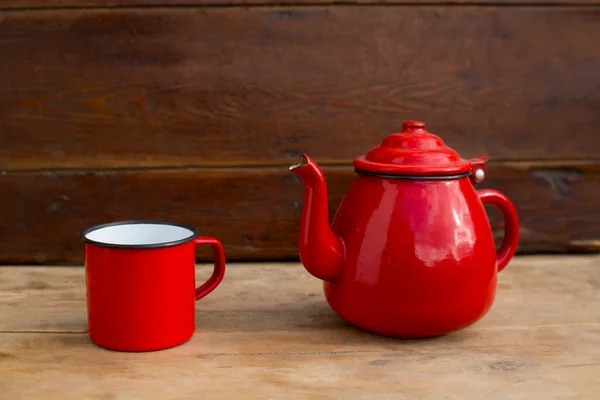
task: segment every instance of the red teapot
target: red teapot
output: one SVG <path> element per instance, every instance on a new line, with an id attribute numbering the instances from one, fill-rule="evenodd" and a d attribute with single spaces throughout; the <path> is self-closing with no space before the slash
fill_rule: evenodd
<path id="1" fill-rule="evenodd" d="M 402 338 L 423 338 L 439 336 L 464 328 L 481 319 L 490 310 L 495 297 L 498 273 L 506 266 L 515 254 L 519 237 L 518 216 L 512 203 L 504 194 L 490 189 L 476 190 L 472 184 L 484 181 L 486 157 L 464 160 L 437 136 L 426 131 L 424 122 L 408 121 L 402 124 L 402 130 L 385 138 L 381 144 L 353 161 L 356 177 L 340 204 L 330 228 L 328 213 L 328 197 L 325 177 L 319 167 L 306 153 L 289 169 L 303 180 L 305 187 L 299 244 L 300 259 L 309 273 L 324 281 L 324 294 L 329 305 L 338 315 L 353 325 L 379 335 Z M 505 221 L 503 242 L 497 251 L 484 204 L 494 205 L 500 209 Z"/>

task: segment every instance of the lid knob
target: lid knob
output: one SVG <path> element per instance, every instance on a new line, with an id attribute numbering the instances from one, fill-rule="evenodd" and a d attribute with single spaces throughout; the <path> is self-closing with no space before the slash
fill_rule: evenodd
<path id="1" fill-rule="evenodd" d="M 425 125 L 425 123 L 418 121 L 406 121 L 402 123 L 402 131 L 404 132 L 408 132 L 408 131 L 412 132 L 420 130 L 424 131 Z"/>

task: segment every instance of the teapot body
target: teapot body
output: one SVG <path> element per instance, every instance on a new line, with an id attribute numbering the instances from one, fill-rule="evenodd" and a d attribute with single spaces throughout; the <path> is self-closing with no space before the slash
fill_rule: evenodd
<path id="1" fill-rule="evenodd" d="M 332 230 L 345 244 L 345 260 L 343 269 L 337 280 L 324 283 L 325 297 L 334 311 L 353 325 L 381 335 L 408 338 L 422 338 L 442 335 L 471 325 L 486 314 L 494 301 L 498 270 L 494 239 L 483 203 L 468 177 L 437 179 L 411 179 L 392 177 L 387 178 L 358 174 L 335 214 Z"/>

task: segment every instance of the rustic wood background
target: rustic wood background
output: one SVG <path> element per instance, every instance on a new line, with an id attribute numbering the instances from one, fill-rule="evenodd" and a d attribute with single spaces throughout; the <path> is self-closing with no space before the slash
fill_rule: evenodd
<path id="1" fill-rule="evenodd" d="M 331 217 L 353 177 L 351 159 L 368 151 L 407 119 L 419 119 L 465 157 L 490 156 L 487 179 L 481 186 L 502 190 L 516 203 L 522 226 L 519 253 L 600 251 L 600 44 L 600 1 L 465 1 L 356 0 L 339 4 L 332 0 L 76 0 L 0 0 L 0 263 L 81 263 L 83 254 L 78 232 L 93 224 L 123 219 L 166 219 L 194 224 L 204 234 L 222 239 L 229 260 L 297 259 L 297 243 L 303 186 L 287 169 L 305 151 L 323 167 L 329 182 Z M 489 210 L 497 240 L 502 240 L 502 222 L 498 212 Z M 208 251 L 199 251 L 199 261 L 211 258 Z"/>

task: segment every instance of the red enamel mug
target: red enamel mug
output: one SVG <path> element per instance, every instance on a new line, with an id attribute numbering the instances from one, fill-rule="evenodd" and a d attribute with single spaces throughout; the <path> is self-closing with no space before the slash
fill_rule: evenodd
<path id="1" fill-rule="evenodd" d="M 224 251 L 220 241 L 211 237 L 199 237 L 196 229 L 187 225 L 162 221 L 122 221 L 94 226 L 81 233 L 81 237 L 85 244 L 85 261 L 88 321 L 88 333 L 92 342 L 104 348 L 121 351 L 153 351 L 173 347 L 187 342 L 195 332 L 195 302 L 212 292 L 222 281 L 226 267 Z M 195 246 L 204 244 L 212 246 L 214 257 L 214 270 L 211 277 L 201 286 L 196 287 L 195 276 Z"/>

